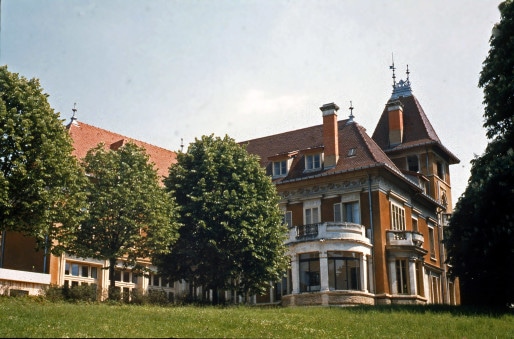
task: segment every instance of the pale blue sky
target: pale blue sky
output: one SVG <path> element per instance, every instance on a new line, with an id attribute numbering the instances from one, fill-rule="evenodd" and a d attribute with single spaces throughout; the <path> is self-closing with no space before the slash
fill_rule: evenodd
<path id="1" fill-rule="evenodd" d="M 68 122 L 76 101 L 80 121 L 172 150 L 179 150 L 182 137 L 186 146 L 202 135 L 228 136 L 241 141 L 322 123 L 319 107 L 332 101 L 340 106 L 339 119 L 347 118 L 350 99 L 353 103 L 355 119 L 371 135 L 391 92 L 392 77 L 389 68 L 393 52 L 397 71 L 397 80 L 405 77 L 405 66 L 409 65 L 412 88 L 444 145 L 462 160 L 451 168 L 454 204 L 465 189 L 473 156 L 483 152 L 486 142 L 483 120 L 483 91 L 477 87 L 478 77 L 489 48 L 489 38 L 493 24 L 499 21 L 498 0 L 391 0 L 387 1 L 329 0 L 209 0 L 146 1 L 138 0 L 1 0 L 0 64 L 28 78 L 39 78 L 52 106 Z"/>

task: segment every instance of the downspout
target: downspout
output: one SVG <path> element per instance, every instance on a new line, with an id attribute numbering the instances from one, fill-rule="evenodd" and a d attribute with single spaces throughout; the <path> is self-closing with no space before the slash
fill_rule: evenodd
<path id="1" fill-rule="evenodd" d="M 428 147 L 425 147 L 426 153 L 426 167 L 427 177 L 430 178 L 430 174 L 431 174 L 429 170 L 429 162 Z M 427 191 L 427 195 L 429 195 L 430 197 L 431 189 L 431 183 L 430 179 L 428 184 Z"/>
<path id="2" fill-rule="evenodd" d="M 44 258 L 43 267 L 43 273 L 48 273 L 47 270 L 47 262 L 49 258 L 48 257 L 48 235 L 46 235 L 45 238 Z"/>
<path id="3" fill-rule="evenodd" d="M 375 264 L 375 258 L 374 254 L 375 250 L 374 237 L 374 233 L 373 216 L 372 211 L 373 213 L 372 204 L 371 183 L 371 176 L 368 172 L 368 193 L 369 207 L 370 229 L 370 239 L 372 246 L 371 253 L 372 267 L 373 265 L 372 273 L 373 293 L 376 294 L 376 286 L 375 273 L 376 269 Z"/>
<path id="4" fill-rule="evenodd" d="M 3 264 L 5 251 L 5 242 L 6 232 L 7 231 L 3 230 L 1 236 L 1 244 L 0 263 L 0 268 L 3 268 Z"/>

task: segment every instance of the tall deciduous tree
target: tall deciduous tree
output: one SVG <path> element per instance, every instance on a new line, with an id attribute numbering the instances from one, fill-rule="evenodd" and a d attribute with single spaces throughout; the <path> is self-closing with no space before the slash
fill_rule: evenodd
<path id="1" fill-rule="evenodd" d="M 44 93 L 37 79 L 29 79 L 8 71 L 7 66 L 1 66 L 0 71 L 0 230 L 19 231 L 26 235 L 35 237 L 40 248 L 53 245 L 52 250 L 57 254 L 70 242 L 74 240 L 73 231 L 84 215 L 85 197 L 83 186 L 86 182 L 84 173 L 77 160 L 72 154 L 72 142 L 59 115 L 50 106 L 47 100 L 48 95 Z"/>
<path id="2" fill-rule="evenodd" d="M 218 291 L 224 289 L 235 290 L 241 295 L 257 293 L 269 286 L 270 281 L 277 281 L 287 266 L 284 241 L 287 232 L 278 205 L 278 196 L 274 185 L 261 167 L 257 158 L 249 153 L 232 139 L 225 135 L 224 139 L 210 135 L 197 139 L 189 147 L 187 153 L 178 153 L 177 163 L 171 166 L 169 176 L 165 181 L 165 185 L 175 197 L 180 207 L 180 220 L 183 225 L 179 231 L 179 238 L 169 255 L 158 257 L 156 261 L 162 273 L 174 280 L 183 279 L 193 286 L 202 286 L 204 291 L 213 290 L 213 303 L 217 302 Z"/>
<path id="3" fill-rule="evenodd" d="M 448 229 L 447 242 L 451 276 L 460 278 L 462 303 L 504 307 L 506 303 L 514 303 L 514 142 L 514 2 L 510 0 L 500 4 L 501 21 L 493 28 L 489 53 L 483 64 L 483 69 L 480 75 L 479 86 L 484 89 L 485 121 L 486 135 L 490 140 L 483 155 L 472 160 L 471 176 L 464 194 L 459 198 Z"/>
<path id="4" fill-rule="evenodd" d="M 173 199 L 160 183 L 157 173 L 144 149 L 132 143 L 128 143 L 115 150 L 108 150 L 101 144 L 89 151 L 84 159 L 85 171 L 91 178 L 88 190 L 88 217 L 82 224 L 77 233 L 77 241 L 68 251 L 82 257 L 89 257 L 109 261 L 109 277 L 110 281 L 109 298 L 114 298 L 115 277 L 115 269 L 118 259 L 123 258 L 123 265 L 138 268 L 137 259 L 148 258 L 154 254 L 167 252 L 176 235 L 177 226 Z"/>

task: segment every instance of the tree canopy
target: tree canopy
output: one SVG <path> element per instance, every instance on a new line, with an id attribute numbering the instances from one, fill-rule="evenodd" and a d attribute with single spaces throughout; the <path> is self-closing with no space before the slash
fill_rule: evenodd
<path id="1" fill-rule="evenodd" d="M 247 152 L 245 148 L 227 136 L 222 138 L 211 135 L 197 139 L 189 147 L 187 153 L 178 153 L 177 163 L 170 167 L 169 176 L 165 181 L 166 186 L 176 199 L 180 209 L 179 213 L 182 226 L 179 231 L 179 238 L 169 254 L 155 258 L 162 274 L 174 280 L 183 279 L 195 287 L 202 286 L 204 291 L 210 289 L 214 291 L 214 302 L 217 301 L 217 292 L 222 289 L 237 291 L 241 295 L 258 293 L 272 281 L 277 281 L 287 266 L 284 241 L 287 230 L 282 221 L 282 216 L 278 206 L 278 196 L 274 185 L 261 167 L 257 158 Z"/>
<path id="2" fill-rule="evenodd" d="M 480 75 L 479 84 L 484 90 L 485 121 L 486 135 L 490 140 L 484 154 L 471 161 L 472 166 L 471 173 L 466 190 L 457 202 L 454 214 L 451 218 L 446 239 L 451 276 L 460 278 L 462 303 L 503 307 L 508 303 L 514 303 L 514 207 L 514 37 L 514 2 L 509 0 L 500 4 L 501 21 L 494 27 L 490 42 L 491 49 L 483 64 L 483 69 Z"/>
<path id="3" fill-rule="evenodd" d="M 59 115 L 50 106 L 47 100 L 48 95 L 44 93 L 37 78 L 29 80 L 22 76 L 8 71 L 7 66 L 1 66 L 0 71 L 0 229 L 18 231 L 26 235 L 35 237 L 39 247 L 54 245 L 53 249 L 54 253 L 59 253 L 65 245 L 74 240 L 73 231 L 84 216 L 85 198 L 83 187 L 86 181 L 84 174 L 76 158 L 72 154 L 72 142 Z"/>
<path id="4" fill-rule="evenodd" d="M 161 184 L 155 169 L 144 149 L 130 142 L 115 150 L 106 150 L 102 143 L 88 152 L 83 162 L 85 170 L 91 179 L 88 188 L 88 217 L 77 232 L 77 242 L 67 250 L 81 257 L 89 257 L 109 261 L 110 297 L 115 285 L 114 272 L 118 258 L 123 258 L 123 264 L 139 270 L 136 259 L 147 258 L 154 254 L 167 253 L 176 236 L 177 226 L 173 199 Z"/>

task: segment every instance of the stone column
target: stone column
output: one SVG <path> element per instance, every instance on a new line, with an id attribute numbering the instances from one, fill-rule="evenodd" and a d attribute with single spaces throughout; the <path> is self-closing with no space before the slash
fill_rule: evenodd
<path id="1" fill-rule="evenodd" d="M 409 279 L 410 290 L 410 294 L 413 295 L 417 295 L 416 274 L 416 258 L 412 257 L 408 259 L 408 263 Z"/>
<path id="2" fill-rule="evenodd" d="M 361 253 L 360 258 L 360 274 L 361 290 L 365 292 L 368 292 L 367 284 L 368 286 L 367 279 L 368 278 L 367 271 L 367 259 L 365 255 Z"/>
<path id="3" fill-rule="evenodd" d="M 292 288 L 292 294 L 298 294 L 300 293 L 299 274 L 299 267 L 298 256 L 295 254 L 293 254 L 291 259 L 291 268 Z"/>
<path id="4" fill-rule="evenodd" d="M 389 272 L 389 273 L 390 293 L 394 295 L 398 294 L 398 290 L 396 274 L 396 263 L 394 258 L 388 260 Z"/>
<path id="5" fill-rule="evenodd" d="M 320 251 L 319 253 L 320 267 L 320 290 L 321 292 L 325 291 L 329 291 L 329 286 L 328 267 L 328 263 L 327 252 L 325 251 Z"/>
<path id="6" fill-rule="evenodd" d="M 374 284 L 373 271 L 374 270 L 372 258 L 373 257 L 369 256 L 367 258 L 368 268 L 369 286 L 370 284 L 369 292 L 371 293 L 375 293 L 375 288 Z"/>

